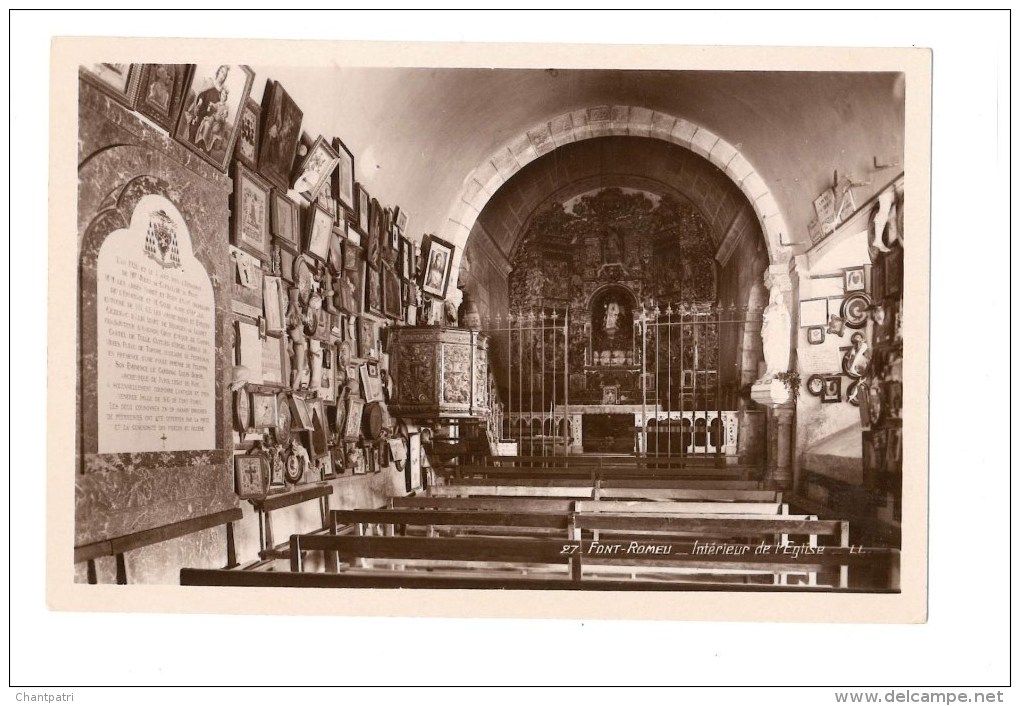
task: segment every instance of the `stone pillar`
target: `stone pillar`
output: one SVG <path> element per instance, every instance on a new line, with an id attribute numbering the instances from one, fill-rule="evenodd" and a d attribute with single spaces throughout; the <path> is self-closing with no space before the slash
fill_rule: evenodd
<path id="1" fill-rule="evenodd" d="M 779 490 L 788 491 L 792 490 L 793 472 L 792 466 L 793 430 L 794 409 L 793 405 L 784 405 L 768 408 L 768 438 L 766 472 L 765 479 L 768 487 Z"/>

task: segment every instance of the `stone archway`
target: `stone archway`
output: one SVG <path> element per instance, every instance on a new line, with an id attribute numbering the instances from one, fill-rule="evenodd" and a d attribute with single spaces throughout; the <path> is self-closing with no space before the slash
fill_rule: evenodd
<path id="1" fill-rule="evenodd" d="M 766 183 L 738 148 L 706 128 L 679 117 L 638 106 L 619 106 L 599 105 L 564 113 L 530 128 L 502 145 L 465 178 L 464 187 L 449 208 L 447 219 L 442 228 L 442 237 L 460 246 L 464 245 L 482 209 L 499 188 L 530 162 L 564 145 L 583 140 L 611 136 L 637 136 L 663 140 L 694 152 L 720 169 L 743 193 L 757 217 L 768 248 L 769 259 L 773 266 L 784 265 L 791 259 L 792 249 L 782 243 L 788 228 L 777 202 Z"/>

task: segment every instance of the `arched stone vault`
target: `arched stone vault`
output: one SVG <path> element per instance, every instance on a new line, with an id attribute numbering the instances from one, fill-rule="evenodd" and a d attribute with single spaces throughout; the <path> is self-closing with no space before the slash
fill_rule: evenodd
<path id="1" fill-rule="evenodd" d="M 529 163 L 565 145 L 595 138 L 617 136 L 635 136 L 665 141 L 691 151 L 715 165 L 743 194 L 754 213 L 766 242 L 771 265 L 786 264 L 792 256 L 791 247 L 782 244 L 788 237 L 788 226 L 767 184 L 738 148 L 706 128 L 679 117 L 637 106 L 619 106 L 599 105 L 564 113 L 524 131 L 507 142 L 465 178 L 463 189 L 448 210 L 448 216 L 441 235 L 455 244 L 461 251 L 484 208 L 502 186 Z"/>

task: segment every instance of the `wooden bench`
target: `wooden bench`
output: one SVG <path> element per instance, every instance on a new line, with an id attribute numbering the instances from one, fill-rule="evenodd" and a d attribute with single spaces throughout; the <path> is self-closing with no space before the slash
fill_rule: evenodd
<path id="1" fill-rule="evenodd" d="M 271 515 L 273 511 L 318 499 L 322 530 L 329 528 L 329 503 L 328 496 L 333 493 L 333 487 L 327 482 L 320 483 L 301 486 L 279 493 L 269 495 L 264 499 L 251 501 L 259 516 L 260 540 L 259 559 L 287 559 L 287 552 L 276 548 L 273 532 Z"/>
<path id="2" fill-rule="evenodd" d="M 226 525 L 226 568 L 231 569 L 238 566 L 234 538 L 233 523 L 242 519 L 242 509 L 232 508 L 214 513 L 94 543 L 79 546 L 74 548 L 74 563 L 87 562 L 87 580 L 89 584 L 97 584 L 95 559 L 105 556 L 115 556 L 116 584 L 126 585 L 128 580 L 125 556 L 126 552 L 188 535 L 214 527 Z"/>
<path id="3" fill-rule="evenodd" d="M 781 492 L 769 490 L 745 490 L 686 488 L 628 488 L 602 487 L 599 482 L 592 486 L 550 486 L 540 487 L 517 485 L 500 485 L 459 483 L 455 485 L 432 487 L 428 493 L 435 497 L 460 497 L 483 496 L 508 497 L 549 497 L 602 498 L 619 499 L 626 498 L 639 499 L 732 501 L 755 502 L 776 502 L 782 499 Z"/>
<path id="4" fill-rule="evenodd" d="M 503 477 L 543 479 L 552 478 L 578 478 L 610 480 L 656 479 L 719 480 L 747 480 L 757 473 L 755 469 L 738 466 L 715 467 L 661 466 L 636 465 L 632 464 L 605 466 L 585 464 L 562 466 L 538 467 L 529 466 L 505 468 L 471 464 L 435 467 L 436 476 L 450 478 L 499 478 Z"/>
<path id="5" fill-rule="evenodd" d="M 452 474 L 441 475 L 445 484 L 450 486 L 459 485 L 479 486 L 494 485 L 512 485 L 538 487 L 591 487 L 596 482 L 604 488 L 674 488 L 732 490 L 762 490 L 762 483 L 754 480 L 665 478 L 625 479 L 608 478 L 598 479 L 575 477 L 530 477 L 519 474 L 515 469 L 505 469 L 506 473 L 485 477 L 456 477 Z"/>
<path id="6" fill-rule="evenodd" d="M 896 593 L 896 588 L 843 589 L 826 586 L 653 581 L 637 579 L 609 579 L 587 578 L 581 581 L 553 576 L 515 575 L 449 574 L 434 571 L 427 573 L 377 570 L 370 572 L 319 573 L 282 571 L 262 572 L 245 572 L 216 569 L 182 568 L 180 574 L 181 586 L 343 589 L 422 589 L 598 591 L 685 592 L 715 591 L 767 593 L 772 592 L 881 594 Z"/>
<path id="7" fill-rule="evenodd" d="M 473 509 L 461 510 L 456 509 L 442 510 L 387 508 L 367 510 L 331 510 L 332 533 L 336 534 L 340 526 L 351 525 L 355 536 L 366 536 L 366 526 L 381 525 L 385 536 L 404 535 L 408 527 L 422 527 L 429 536 L 434 536 L 436 527 L 451 528 L 455 527 L 476 532 L 487 531 L 491 533 L 511 533 L 515 530 L 525 530 L 536 533 L 556 532 L 565 539 L 570 526 L 570 512 L 516 512 L 477 510 Z"/>
<path id="8" fill-rule="evenodd" d="M 847 589 L 847 572 L 851 566 L 874 562 L 877 554 L 886 560 L 899 553 L 895 550 L 867 550 L 848 546 L 802 547 L 798 551 L 759 553 L 746 544 L 742 553 L 699 553 L 691 542 L 648 541 L 648 551 L 604 552 L 605 542 L 580 541 L 568 543 L 555 539 L 374 537 L 322 535 L 292 535 L 290 550 L 292 572 L 302 571 L 305 552 L 318 551 L 337 554 L 345 566 L 351 567 L 365 559 L 399 563 L 406 572 L 418 568 L 431 572 L 442 570 L 451 575 L 465 571 L 472 565 L 483 567 L 476 575 L 492 578 L 509 573 L 536 573 L 542 576 L 552 575 L 582 583 L 586 574 L 621 570 L 631 574 L 649 574 L 665 581 L 710 581 L 714 582 L 764 580 L 781 581 L 789 574 L 802 574 L 810 581 L 821 572 L 835 571 L 838 577 L 832 586 Z M 756 530 L 745 524 L 739 532 L 774 531 L 774 527 Z M 375 569 L 344 568 L 343 572 L 354 571 L 370 575 Z M 804 521 L 798 521 L 801 530 L 805 530 Z M 764 523 L 760 518 L 750 522 Z"/>

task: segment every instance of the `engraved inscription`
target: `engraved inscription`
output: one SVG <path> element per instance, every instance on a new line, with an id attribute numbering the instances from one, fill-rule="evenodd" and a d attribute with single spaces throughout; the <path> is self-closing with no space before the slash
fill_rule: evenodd
<path id="1" fill-rule="evenodd" d="M 104 242 L 97 261 L 98 453 L 204 450 L 215 448 L 215 317 L 212 285 L 204 268 L 193 256 L 188 230 L 178 210 L 166 198 L 151 194 L 138 202 L 129 228 L 111 233 Z"/>

